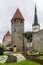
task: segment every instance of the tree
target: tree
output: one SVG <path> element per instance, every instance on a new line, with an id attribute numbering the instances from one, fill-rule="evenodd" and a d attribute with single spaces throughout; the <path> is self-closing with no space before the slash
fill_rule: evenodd
<path id="1" fill-rule="evenodd" d="M 26 38 L 32 38 L 32 32 L 25 32 L 24 34 Z"/>

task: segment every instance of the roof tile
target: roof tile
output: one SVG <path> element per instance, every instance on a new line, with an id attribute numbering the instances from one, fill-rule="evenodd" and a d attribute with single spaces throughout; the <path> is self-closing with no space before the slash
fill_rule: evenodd
<path id="1" fill-rule="evenodd" d="M 6 36 L 11 36 L 11 33 L 9 31 L 4 35 L 3 40 L 4 41 Z"/>
<path id="2" fill-rule="evenodd" d="M 17 9 L 12 19 L 24 19 L 24 18 L 21 13 L 19 9 L 17 7 Z"/>
<path id="3" fill-rule="evenodd" d="M 6 36 L 11 36 L 11 32 L 10 34 L 9 30 L 6 34 Z"/>

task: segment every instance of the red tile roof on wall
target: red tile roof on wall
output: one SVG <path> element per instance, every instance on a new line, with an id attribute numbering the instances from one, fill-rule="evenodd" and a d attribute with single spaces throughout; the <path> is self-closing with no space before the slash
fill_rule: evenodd
<path id="1" fill-rule="evenodd" d="M 6 34 L 6 36 L 11 36 L 11 32 L 10 34 L 9 30 Z"/>
<path id="2" fill-rule="evenodd" d="M 11 36 L 11 33 L 9 31 L 4 35 L 3 40 L 4 41 L 6 36 Z"/>
<path id="3" fill-rule="evenodd" d="M 24 21 L 24 19 L 19 9 L 17 7 L 17 9 L 12 19 L 23 19 Z"/>

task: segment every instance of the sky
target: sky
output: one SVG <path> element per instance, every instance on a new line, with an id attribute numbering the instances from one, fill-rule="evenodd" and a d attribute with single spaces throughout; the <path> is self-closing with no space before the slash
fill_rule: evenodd
<path id="1" fill-rule="evenodd" d="M 40 29 L 43 29 L 43 0 L 0 0 L 0 42 L 2 42 L 2 39 L 4 35 L 5 35 L 8 30 L 11 32 L 11 20 L 17 8 L 19 8 L 19 9 L 24 17 L 25 21 L 24 22 L 24 31 L 32 31 L 32 25 L 34 21 L 34 15 L 35 11 L 34 13 L 35 7 L 35 3 L 37 8 L 37 13 L 38 21 L 40 25 Z"/>

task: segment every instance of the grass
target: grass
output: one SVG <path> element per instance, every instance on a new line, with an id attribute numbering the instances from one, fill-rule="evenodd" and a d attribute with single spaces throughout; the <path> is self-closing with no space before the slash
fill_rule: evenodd
<path id="1" fill-rule="evenodd" d="M 40 52 L 40 54 L 43 54 L 43 52 Z"/>
<path id="2" fill-rule="evenodd" d="M 27 60 L 22 60 L 24 61 L 12 63 L 8 63 L 4 64 L 0 63 L 0 65 L 41 65 L 38 63 Z"/>
<path id="3" fill-rule="evenodd" d="M 43 56 L 39 56 L 38 59 L 43 60 Z"/>

